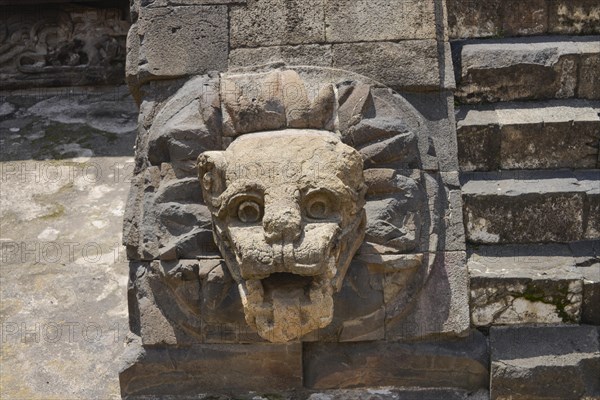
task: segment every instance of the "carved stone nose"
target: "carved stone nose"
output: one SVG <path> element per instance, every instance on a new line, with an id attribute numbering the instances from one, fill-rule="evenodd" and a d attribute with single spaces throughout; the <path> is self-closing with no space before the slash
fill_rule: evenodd
<path id="1" fill-rule="evenodd" d="M 265 234 L 265 239 L 269 244 L 280 243 L 283 241 L 290 242 L 294 242 L 300 237 L 301 231 L 301 215 L 299 207 L 292 203 L 276 203 L 269 206 L 265 207 L 265 213 L 263 219 L 263 227 Z"/>

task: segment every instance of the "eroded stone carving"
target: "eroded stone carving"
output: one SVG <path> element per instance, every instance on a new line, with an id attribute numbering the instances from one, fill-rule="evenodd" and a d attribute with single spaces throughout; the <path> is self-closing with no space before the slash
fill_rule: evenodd
<path id="1" fill-rule="evenodd" d="M 118 8 L 100 9 L 75 5 L 62 5 L 57 7 L 9 7 L 0 17 L 0 71 L 4 88 L 8 89 L 27 86 L 37 87 L 44 86 L 104 84 L 109 83 L 121 83 L 125 62 L 125 40 L 129 24 Z"/>
<path id="2" fill-rule="evenodd" d="M 125 241 L 130 259 L 143 261 L 132 266 L 131 296 L 139 307 L 139 331 L 143 344 L 252 343 L 263 341 L 344 342 L 417 338 L 441 332 L 462 332 L 468 325 L 464 253 L 445 253 L 455 249 L 462 228 L 458 184 L 450 175 L 427 170 L 422 162 L 436 152 L 424 119 L 400 96 L 361 77 L 351 77 L 338 71 L 269 69 L 259 72 L 198 76 L 177 84 L 153 83 L 148 86 L 148 99 L 142 102 L 135 173 L 125 224 Z M 342 238 L 341 218 L 337 230 L 322 221 L 318 227 L 330 226 L 321 242 L 309 248 L 307 237 L 282 243 L 284 237 L 294 237 L 289 226 L 308 226 L 301 213 L 301 222 L 277 225 L 278 244 L 267 238 L 264 220 L 269 202 L 264 189 L 287 199 L 281 209 L 305 209 L 304 195 L 335 179 L 358 194 L 356 215 L 346 211 L 345 228 L 354 225 L 365 208 L 364 239 L 345 237 L 346 245 L 330 271 L 328 261 L 303 251 L 316 277 L 326 277 L 331 284 L 311 293 L 310 286 L 317 279 L 304 277 L 283 261 L 290 248 L 296 250 L 291 266 L 302 264 L 298 249 L 314 249 L 325 254 L 332 240 Z M 241 217 L 251 222 L 257 213 L 262 220 L 246 225 L 239 222 L 238 209 L 245 200 L 229 209 L 219 202 L 230 192 L 246 194 L 246 188 L 235 183 L 247 179 L 250 189 L 265 184 L 258 192 L 258 202 L 245 204 Z M 170 276 L 191 266 L 199 271 L 180 281 Z M 283 291 L 284 277 L 291 281 L 290 286 L 306 284 L 307 291 Z M 364 207 L 358 184 L 349 177 L 365 179 Z M 319 187 L 304 188 L 310 178 L 320 179 Z M 322 307 L 309 308 L 320 295 Z M 187 290 L 199 286 L 200 297 Z M 159 325 L 154 318 L 158 313 L 165 317 Z M 198 154 L 204 171 L 198 176 Z M 257 259 L 266 266 L 257 271 Z"/>
<path id="3" fill-rule="evenodd" d="M 262 337 L 273 342 L 286 342 L 328 325 L 333 319 L 333 293 L 339 289 L 352 257 L 363 241 L 366 219 L 363 207 L 366 188 L 364 183 L 362 158 L 356 150 L 342 143 L 333 132 L 302 129 L 288 129 L 278 131 L 248 134 L 238 138 L 223 152 L 205 152 L 199 158 L 199 175 L 205 199 L 213 216 L 215 239 L 230 271 L 238 285 L 247 323 L 256 328 Z"/>

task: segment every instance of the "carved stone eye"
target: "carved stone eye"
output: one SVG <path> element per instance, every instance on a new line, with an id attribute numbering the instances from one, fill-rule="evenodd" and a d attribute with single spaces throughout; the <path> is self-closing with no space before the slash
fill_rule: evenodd
<path id="1" fill-rule="evenodd" d="M 315 195 L 311 196 L 307 199 L 305 207 L 306 214 L 309 218 L 318 219 L 325 219 L 329 217 L 331 213 L 331 205 L 329 200 L 326 195 L 320 194 Z"/>
<path id="2" fill-rule="evenodd" d="M 255 223 L 261 220 L 262 217 L 261 212 L 261 207 L 257 202 L 253 201 L 243 201 L 239 206 L 237 212 L 238 219 L 242 222 L 247 223 Z"/>

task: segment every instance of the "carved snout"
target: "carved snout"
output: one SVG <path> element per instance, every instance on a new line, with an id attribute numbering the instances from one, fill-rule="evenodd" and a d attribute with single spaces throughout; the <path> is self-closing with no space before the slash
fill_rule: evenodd
<path id="1" fill-rule="evenodd" d="M 272 244 L 285 242 L 292 243 L 299 239 L 301 235 L 302 226 L 301 221 L 301 211 L 297 204 L 289 202 L 279 202 L 272 204 L 266 204 L 263 219 L 263 226 L 266 242 Z"/>

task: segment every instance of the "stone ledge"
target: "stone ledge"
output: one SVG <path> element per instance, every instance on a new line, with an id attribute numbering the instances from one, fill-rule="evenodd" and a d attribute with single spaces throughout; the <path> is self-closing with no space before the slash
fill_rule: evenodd
<path id="1" fill-rule="evenodd" d="M 456 66 L 459 71 L 460 79 L 456 96 L 461 102 L 469 104 L 484 102 L 575 98 L 600 99 L 600 91 L 598 83 L 600 79 L 600 43 L 594 35 L 580 37 L 541 37 L 475 40 L 457 44 L 454 50 L 459 61 Z"/>
<path id="2" fill-rule="evenodd" d="M 528 1 L 510 0 L 447 0 L 449 31 L 452 38 L 496 37 L 501 36 L 523 36 L 545 34 L 550 34 L 587 35 L 600 33 L 600 10 L 597 3 L 593 0 L 532 0 Z"/>
<path id="3" fill-rule="evenodd" d="M 588 314 L 587 320 L 592 323 L 593 315 L 598 314 L 598 306 L 590 304 L 593 299 L 594 291 L 600 280 L 600 261 L 597 245 L 593 242 L 581 242 L 570 245 L 525 245 L 481 246 L 471 252 L 468 263 L 470 282 L 472 323 L 477 326 L 532 323 L 579 323 L 583 310 Z M 586 299 L 584 277 L 587 276 L 589 292 Z"/>
<path id="4" fill-rule="evenodd" d="M 139 97 L 139 88 L 148 81 L 162 79 L 173 79 L 193 75 L 205 74 L 211 71 L 223 71 L 227 68 L 229 35 L 228 28 L 228 5 L 195 5 L 194 6 L 178 7 L 169 6 L 165 7 L 140 8 L 138 20 L 131 26 L 127 39 L 128 52 L 127 56 L 126 77 L 135 97 Z"/>
<path id="5" fill-rule="evenodd" d="M 600 102 L 573 99 L 569 100 L 554 100 L 536 103 L 526 102 L 514 102 L 460 107 L 457 119 L 457 134 L 459 145 L 459 163 L 462 171 L 487 171 L 517 169 L 582 168 L 595 168 L 600 167 L 598 163 L 598 142 L 600 138 Z"/>
<path id="6" fill-rule="evenodd" d="M 468 242 L 482 244 L 513 243 L 567 242 L 600 238 L 600 212 L 600 170 L 593 170 L 576 172 L 563 170 L 559 171 L 508 171 L 496 173 L 470 173 L 462 175 L 463 210 Z"/>
<path id="7" fill-rule="evenodd" d="M 600 397 L 600 347 L 598 341 L 600 331 L 598 327 L 586 326 L 575 326 L 571 327 L 517 327 L 506 328 L 493 327 L 490 331 L 491 363 L 491 400 L 511 398 L 515 400 L 536 399 L 591 399 Z"/>
<path id="8" fill-rule="evenodd" d="M 125 398 L 143 398 L 149 396 L 191 396 L 209 392 L 215 392 L 221 394 L 232 394 L 251 391 L 276 392 L 302 388 L 302 349 L 300 344 L 281 345 L 265 344 L 239 345 L 208 344 L 177 348 L 170 347 L 156 348 L 142 348 L 137 341 L 129 344 L 123 359 L 125 365 L 120 373 L 121 394 Z"/>
<path id="9" fill-rule="evenodd" d="M 486 338 L 480 333 L 474 330 L 468 338 L 456 340 L 439 340 L 428 342 L 368 342 L 349 344 L 315 343 L 304 345 L 303 358 L 305 374 L 305 385 L 309 388 L 319 390 L 333 388 L 341 389 L 364 386 L 427 387 L 456 387 L 473 390 L 488 388 L 488 354 Z"/>

